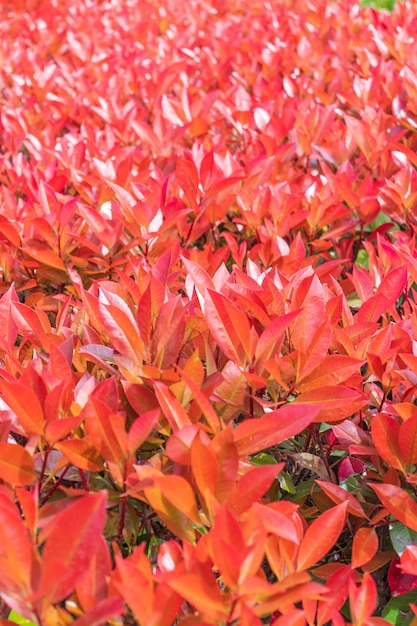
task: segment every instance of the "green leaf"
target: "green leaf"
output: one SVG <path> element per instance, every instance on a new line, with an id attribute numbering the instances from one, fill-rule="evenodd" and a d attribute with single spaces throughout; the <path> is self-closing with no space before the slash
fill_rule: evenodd
<path id="1" fill-rule="evenodd" d="M 417 602 L 417 590 L 412 591 L 390 599 L 390 600 L 385 607 L 382 613 L 382 617 L 395 626 L 409 626 L 413 620 L 415 614 L 409 608 L 409 604 Z"/>
<path id="2" fill-rule="evenodd" d="M 376 9 L 380 10 L 393 11 L 395 7 L 395 0 L 362 0 L 360 4 L 362 5 L 360 6 L 370 6 Z"/>
<path id="3" fill-rule="evenodd" d="M 9 615 L 7 619 L 12 622 L 24 626 L 36 626 L 35 623 L 17 613 L 16 611 L 12 610 Z"/>
<path id="4" fill-rule="evenodd" d="M 358 253 L 356 257 L 355 264 L 359 267 L 364 267 L 368 270 L 369 264 L 369 256 L 367 251 L 363 248 L 361 248 Z"/>
<path id="5" fill-rule="evenodd" d="M 281 488 L 282 489 L 288 493 L 295 494 L 297 493 L 297 490 L 293 482 L 291 475 L 287 472 L 283 471 L 285 472 L 281 472 L 278 476 L 278 481 Z"/>
<path id="6" fill-rule="evenodd" d="M 389 525 L 389 531 L 392 544 L 393 547 L 398 556 L 401 556 L 405 549 L 409 545 L 417 545 L 417 532 L 409 528 L 400 522 L 394 522 Z"/>
<path id="7" fill-rule="evenodd" d="M 277 461 L 272 455 L 265 452 L 260 452 L 250 457 L 252 458 L 250 459 L 252 464 L 257 466 L 266 465 L 276 464 L 278 462 Z"/>
<path id="8" fill-rule="evenodd" d="M 294 494 L 289 498 L 292 502 L 300 503 L 299 500 L 303 501 L 315 491 L 313 490 L 318 489 L 315 483 L 313 478 L 302 482 L 296 486 Z"/>

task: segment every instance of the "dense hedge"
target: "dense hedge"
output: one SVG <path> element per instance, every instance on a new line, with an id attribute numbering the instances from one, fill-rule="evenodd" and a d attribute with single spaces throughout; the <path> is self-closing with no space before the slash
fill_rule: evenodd
<path id="1" fill-rule="evenodd" d="M 388 14 L 347 1 L 192 0 L 183 3 L 145 0 L 3 0 L 0 9 L 0 568 L 1 624 L 73 625 L 136 624 L 143 626 L 298 626 L 414 624 L 417 599 L 417 504 L 415 497 L 417 453 L 417 248 L 417 83 L 416 2 L 405 1 Z"/>

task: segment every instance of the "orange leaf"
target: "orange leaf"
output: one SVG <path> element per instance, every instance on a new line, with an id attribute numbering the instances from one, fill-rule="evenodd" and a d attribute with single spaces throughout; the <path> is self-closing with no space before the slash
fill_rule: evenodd
<path id="1" fill-rule="evenodd" d="M 0 478 L 14 486 L 19 487 L 29 486 L 34 483 L 37 477 L 34 467 L 34 463 L 33 458 L 27 450 L 19 445 L 16 445 L 4 442 L 0 442 Z"/>
<path id="2" fill-rule="evenodd" d="M 332 483 L 321 480 L 316 480 L 316 482 L 331 500 L 337 504 L 345 502 L 347 503 L 347 511 L 352 515 L 363 518 L 367 518 L 367 517 L 360 504 L 354 496 L 341 487 Z"/>
<path id="3" fill-rule="evenodd" d="M 126 432 L 124 420 L 121 414 L 112 412 L 105 402 L 91 396 L 85 408 L 85 415 L 86 431 L 94 446 L 99 453 L 103 456 L 106 461 L 112 462 L 119 466 L 124 463 L 128 455 L 128 436 Z"/>
<path id="4" fill-rule="evenodd" d="M 225 621 L 228 617 L 230 613 L 230 607 L 226 597 L 222 595 L 216 581 L 210 578 L 205 578 L 193 573 L 188 574 L 179 574 L 169 579 L 168 584 L 188 602 L 200 612 L 206 618 L 217 621 Z"/>
<path id="5" fill-rule="evenodd" d="M 246 545 L 243 537 L 241 525 L 228 508 L 221 508 L 216 515 L 214 523 L 208 538 L 210 554 L 218 569 L 226 586 L 233 589 L 239 584 L 239 580 L 241 576 L 241 569 L 244 563 L 245 565 L 246 574 L 248 565 L 248 558 L 251 551 L 251 547 Z M 261 526 L 259 540 L 263 543 L 265 535 Z M 256 570 L 261 565 L 258 562 Z M 262 562 L 263 550 L 262 552 L 261 560 Z"/>
<path id="6" fill-rule="evenodd" d="M 186 426 L 191 424 L 189 416 L 179 401 L 168 387 L 158 381 L 154 380 L 153 383 L 156 397 L 163 413 L 167 419 L 171 428 L 174 432 Z"/>
<path id="7" fill-rule="evenodd" d="M 348 356 L 334 354 L 325 356 L 318 366 L 306 376 L 302 378 L 300 383 L 298 383 L 297 388 L 300 393 L 325 386 L 335 386 L 345 381 L 353 374 L 357 373 L 360 367 L 365 361 Z"/>
<path id="8" fill-rule="evenodd" d="M 411 466 L 417 463 L 417 415 L 409 417 L 400 427 L 398 437 L 398 443 L 401 453 L 401 457 L 407 467 L 408 466 L 409 472 Z"/>
<path id="9" fill-rule="evenodd" d="M 38 435 L 42 433 L 44 428 L 44 416 L 42 407 L 35 392 L 20 382 L 4 381 L 0 381 L 0 392 L 3 399 L 13 412 L 15 413 L 17 420 L 27 435 Z"/>
<path id="10" fill-rule="evenodd" d="M 392 484 L 370 484 L 369 486 L 375 491 L 379 499 L 385 508 L 395 517 L 401 522 L 413 530 L 417 532 L 417 503 L 406 491 Z"/>
<path id="11" fill-rule="evenodd" d="M 371 626 L 371 624 L 378 624 L 378 618 L 374 618 L 374 620 L 368 620 L 372 614 L 375 608 L 377 600 L 377 593 L 375 581 L 369 573 L 365 572 L 364 576 L 360 585 L 356 586 L 352 579 L 349 582 L 349 599 L 350 609 L 354 624 Z"/>
<path id="12" fill-rule="evenodd" d="M 137 497 L 138 492 L 143 492 L 150 505 L 174 534 L 191 542 L 195 541 L 194 523 L 201 523 L 193 490 L 187 480 L 181 476 L 170 474 L 164 475 L 157 470 L 148 466 L 140 465 L 133 466 L 140 483 L 134 485 L 130 491 L 132 497 Z"/>
<path id="13" fill-rule="evenodd" d="M 216 433 L 220 431 L 221 426 L 219 418 L 212 404 L 204 393 L 196 384 L 192 378 L 183 370 L 179 367 L 175 368 L 181 375 L 181 377 L 185 382 L 192 394 L 194 399 L 211 428 L 212 432 Z"/>
<path id="14" fill-rule="evenodd" d="M 343 503 L 324 512 L 316 519 L 312 523 L 307 530 L 300 546 L 297 563 L 297 571 L 308 569 L 318 563 L 335 545 L 339 536 L 344 528 L 346 517 L 347 503 Z"/>
<path id="15" fill-rule="evenodd" d="M 378 549 L 378 537 L 374 528 L 363 527 L 357 530 L 354 537 L 352 549 L 352 557 L 351 564 L 354 569 L 362 566 L 370 561 L 375 555 Z"/>
<path id="16" fill-rule="evenodd" d="M 156 487 L 159 488 L 165 497 L 169 502 L 193 521 L 198 524 L 200 523 L 200 517 L 198 511 L 194 493 L 190 485 L 186 479 L 181 476 L 170 474 L 165 475 L 155 476 L 153 480 Z"/>
<path id="17" fill-rule="evenodd" d="M 48 422 L 45 429 L 45 437 L 48 443 L 52 445 L 59 440 L 65 438 L 69 433 L 77 428 L 80 424 L 82 420 L 82 414 L 76 417 L 69 417 L 54 419 Z"/>
<path id="18" fill-rule="evenodd" d="M 219 470 L 217 458 L 213 450 L 206 444 L 202 442 L 200 436 L 195 436 L 191 446 L 191 462 L 193 474 L 198 489 L 203 497 L 203 499 L 207 489 L 213 496 L 215 493 L 219 476 Z"/>
<path id="19" fill-rule="evenodd" d="M 23 252 L 34 259 L 38 262 L 50 267 L 61 271 L 66 272 L 66 266 L 58 254 L 49 248 L 44 244 L 40 244 L 33 245 L 26 245 L 22 248 L 22 252 Z"/>
<path id="20" fill-rule="evenodd" d="M 98 472 L 103 469 L 103 460 L 93 445 L 84 439 L 71 439 L 54 444 L 56 445 L 53 447 L 63 453 L 70 463 L 76 467 L 87 471 Z"/>
<path id="21" fill-rule="evenodd" d="M 127 558 L 123 559 L 120 555 L 116 555 L 116 568 L 113 573 L 112 582 L 123 599 L 129 606 L 141 624 L 148 620 L 152 611 L 154 595 L 154 585 L 149 561 L 144 553 L 144 544 L 139 545 L 141 546 L 136 547 L 131 555 Z M 137 593 L 139 588 L 142 593 Z"/>
<path id="22" fill-rule="evenodd" d="M 235 515 L 239 516 L 247 510 L 263 496 L 271 486 L 273 482 L 285 465 L 285 462 L 273 465 L 265 465 L 252 468 L 242 476 L 232 493 L 227 504 L 230 509 Z"/>
<path id="23" fill-rule="evenodd" d="M 379 455 L 391 466 L 404 471 L 401 452 L 398 443 L 400 426 L 394 418 L 385 414 L 379 413 L 374 417 L 372 424 L 371 431 L 374 444 Z"/>
<path id="24" fill-rule="evenodd" d="M 255 502 L 253 505 L 254 510 L 259 514 L 259 517 L 266 530 L 270 533 L 294 543 L 298 544 L 300 540 L 300 534 L 299 529 L 292 519 L 292 515 L 296 512 L 297 507 L 291 503 L 282 501 L 272 503 L 268 505 L 263 505 Z M 288 505 L 292 505 L 293 510 L 291 511 Z"/>

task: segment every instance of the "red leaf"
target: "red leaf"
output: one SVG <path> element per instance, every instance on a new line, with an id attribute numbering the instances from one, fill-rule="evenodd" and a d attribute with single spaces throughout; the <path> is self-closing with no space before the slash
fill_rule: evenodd
<path id="1" fill-rule="evenodd" d="M 88 567 L 85 571 L 83 576 L 77 584 L 75 592 L 80 603 L 84 611 L 88 611 L 96 607 L 98 603 L 106 598 L 108 594 L 108 579 L 111 573 L 112 567 L 112 563 L 109 548 L 107 542 L 103 536 L 101 536 L 96 552 L 91 559 Z"/>
<path id="2" fill-rule="evenodd" d="M 408 592 L 417 588 L 417 575 L 403 573 L 400 568 L 400 560 L 398 556 L 395 556 L 391 562 L 388 570 L 388 574 L 387 578 L 391 594 L 394 597 Z"/>
<path id="3" fill-rule="evenodd" d="M 316 422 L 335 422 L 351 416 L 365 406 L 368 402 L 367 396 L 359 391 L 338 385 L 340 386 L 327 386 L 303 392 L 296 398 L 295 403 L 297 405 L 314 406 L 316 403 L 320 409 L 315 419 Z"/>
<path id="4" fill-rule="evenodd" d="M 201 195 L 198 189 L 199 179 L 198 171 L 193 161 L 185 156 L 179 156 L 176 165 L 176 177 L 179 184 L 183 190 L 193 210 L 198 213 L 200 208 L 197 199 Z"/>
<path id="5" fill-rule="evenodd" d="M 106 508 L 107 495 L 104 490 L 81 498 L 72 503 L 65 509 L 55 516 L 53 528 L 46 541 L 42 556 L 43 563 L 41 580 L 37 595 L 44 595 L 53 603 L 59 602 L 71 594 L 80 578 L 84 575 L 90 561 L 98 547 L 106 518 Z"/>
<path id="6" fill-rule="evenodd" d="M 154 428 L 160 416 L 160 409 L 156 409 L 142 414 L 134 420 L 134 421 L 128 432 L 129 451 L 133 455 L 139 447 L 145 442 Z"/>
<path id="7" fill-rule="evenodd" d="M 258 419 L 249 419 L 241 423 L 234 429 L 233 433 L 235 441 L 241 456 L 257 452 L 278 444 L 299 433 L 312 423 L 318 415 L 320 407 L 316 407 L 308 404 L 301 406 L 294 404 L 289 404 Z"/>
<path id="8" fill-rule="evenodd" d="M 13 318 L 18 327 L 20 333 L 30 335 L 35 334 L 33 335 L 51 332 L 51 326 L 48 318 L 45 312 L 39 309 L 35 310 L 32 309 L 28 306 L 19 302 L 11 301 L 11 310 Z"/>
<path id="9" fill-rule="evenodd" d="M 72 626 L 101 626 L 105 623 L 109 623 L 109 621 L 125 612 L 125 608 L 121 598 L 113 597 L 111 598 L 103 599 L 93 608 L 86 613 L 81 617 L 72 622 Z"/>
<path id="10" fill-rule="evenodd" d="M 213 281 L 205 269 L 198 264 L 181 256 L 181 259 L 187 272 L 193 280 L 195 286 L 199 291 L 201 295 L 204 295 L 206 288 L 214 289 Z"/>
<path id="11" fill-rule="evenodd" d="M 18 509 L 8 497 L 0 492 L 0 583 L 1 591 L 22 597 L 23 598 L 30 593 L 31 585 L 33 550 L 27 530 L 22 520 Z"/>
<path id="12" fill-rule="evenodd" d="M 291 323 L 298 317 L 300 311 L 295 311 L 288 314 L 275 318 L 265 329 L 260 336 L 256 346 L 255 359 L 256 364 L 262 366 L 267 361 L 278 351 L 286 330 Z"/>
<path id="13" fill-rule="evenodd" d="M 359 359 L 344 355 L 332 354 L 324 357 L 318 366 L 306 376 L 303 376 L 297 386 L 297 388 L 300 393 L 314 389 L 327 386 L 335 386 L 347 380 L 352 375 L 358 372 L 364 361 Z"/>
<path id="14" fill-rule="evenodd" d="M 308 346 L 305 351 L 300 350 L 298 353 L 296 378 L 297 382 L 310 374 L 326 356 L 330 347 L 332 332 L 330 321 L 327 318 L 317 329 Z"/>
<path id="15" fill-rule="evenodd" d="M 353 267 L 352 280 L 354 286 L 357 294 L 360 299 L 362 303 L 370 299 L 373 295 L 373 287 L 372 282 L 368 274 L 364 270 L 357 268 L 355 264 Z"/>
<path id="16" fill-rule="evenodd" d="M 205 296 L 205 315 L 207 323 L 213 336 L 220 348 L 227 358 L 241 365 L 246 365 L 246 362 L 252 360 L 251 345 L 249 341 L 250 333 L 250 326 L 246 315 L 234 305 L 230 299 L 220 293 L 207 289 Z"/>
<path id="17" fill-rule="evenodd" d="M 368 322 L 377 322 L 382 314 L 386 313 L 389 307 L 389 301 L 387 297 L 382 293 L 378 293 L 373 296 L 362 304 L 361 307 L 355 317 L 355 323 L 360 324 Z"/>
<path id="18" fill-rule="evenodd" d="M 175 462 L 184 465 L 190 466 L 192 462 L 191 452 L 193 441 L 200 431 L 200 429 L 196 424 L 191 424 L 172 434 L 166 445 L 166 451 L 169 458 Z"/>
<path id="19" fill-rule="evenodd" d="M 182 296 L 177 296 L 164 303 L 160 310 L 155 323 L 155 328 L 153 338 L 153 353 L 152 355 L 155 366 L 161 369 L 167 369 L 177 361 L 181 347 L 184 341 L 185 323 L 185 314 L 186 310 L 182 303 Z"/>
<path id="20" fill-rule="evenodd" d="M 119 295 L 100 288 L 98 309 L 101 321 L 110 338 L 111 346 L 123 355 L 141 362 L 144 348 L 132 313 L 127 305 Z"/>
<path id="21" fill-rule="evenodd" d="M 366 470 L 366 464 L 358 459 L 349 457 L 342 460 L 339 465 L 337 473 L 340 482 L 344 481 L 351 476 L 355 474 L 360 474 Z"/>
<path id="22" fill-rule="evenodd" d="M 296 350 L 303 352 L 307 352 L 316 332 L 323 323 L 325 316 L 325 302 L 323 286 L 318 278 L 315 274 L 311 274 L 302 280 L 298 285 L 292 306 L 293 310 L 297 310 L 302 309 L 294 324 L 291 334 L 291 339 Z"/>
<path id="23" fill-rule="evenodd" d="M 231 176 L 217 181 L 207 189 L 206 193 L 206 197 L 208 198 L 223 191 L 228 188 L 240 182 L 245 177 L 241 176 Z"/>
<path id="24" fill-rule="evenodd" d="M 387 297 L 390 303 L 395 303 L 403 291 L 406 285 L 408 274 L 408 270 L 406 265 L 405 265 L 393 269 L 383 278 L 376 292 L 376 296 L 380 293 Z"/>
<path id="25" fill-rule="evenodd" d="M 12 313 L 11 304 L 19 301 L 14 285 L 12 284 L 0 299 L 0 336 L 11 346 L 13 346 L 17 337 L 19 328 Z"/>
<path id="26" fill-rule="evenodd" d="M 179 401 L 170 389 L 161 382 L 154 380 L 153 383 L 156 397 L 161 408 L 171 427 L 174 432 L 190 424 L 191 422 L 189 416 Z"/>

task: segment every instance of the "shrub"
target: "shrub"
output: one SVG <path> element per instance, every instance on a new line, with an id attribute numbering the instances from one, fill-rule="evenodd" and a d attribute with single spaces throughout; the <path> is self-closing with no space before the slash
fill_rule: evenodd
<path id="1" fill-rule="evenodd" d="M 188 3 L 94 0 L 16 0 L 2 3 L 0 101 L 0 270 L 0 570 L 1 624 L 187 626 L 296 626 L 412 624 L 417 602 L 417 504 L 415 496 L 417 454 L 416 353 L 417 50 L 415 2 L 399 3 L 391 14 L 351 2 L 193 0 Z"/>

